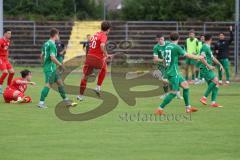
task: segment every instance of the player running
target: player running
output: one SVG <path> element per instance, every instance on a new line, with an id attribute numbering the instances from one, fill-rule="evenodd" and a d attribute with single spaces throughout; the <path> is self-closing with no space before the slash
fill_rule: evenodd
<path id="1" fill-rule="evenodd" d="M 202 75 L 208 84 L 208 87 L 204 95 L 200 100 L 201 103 L 205 105 L 207 105 L 207 97 L 208 97 L 210 93 L 212 93 L 211 100 L 211 107 L 222 107 L 220 104 L 216 103 L 216 99 L 218 94 L 219 86 L 220 85 L 218 79 L 218 78 L 214 72 L 212 71 L 216 68 L 212 66 L 213 64 L 213 62 L 218 65 L 221 71 L 222 71 L 223 73 L 224 69 L 222 65 L 213 55 L 212 51 L 210 47 L 212 42 L 212 36 L 208 34 L 206 35 L 205 36 L 205 43 L 202 48 L 201 51 L 201 55 L 205 57 L 205 58 L 203 61 L 208 64 L 207 65 L 201 64 L 200 69 L 200 71 Z"/>
<path id="2" fill-rule="evenodd" d="M 39 104 L 38 105 L 39 108 L 47 108 L 45 104 L 45 99 L 47 96 L 52 85 L 52 84 L 56 83 L 58 86 L 58 91 L 62 98 L 65 102 L 67 106 L 76 106 L 77 104 L 69 100 L 66 95 L 61 77 L 58 73 L 57 66 L 62 70 L 64 69 L 63 64 L 57 60 L 57 49 L 55 43 L 58 39 L 59 41 L 59 32 L 56 28 L 52 28 L 50 32 L 50 39 L 46 42 L 44 44 L 42 48 L 41 58 L 43 62 L 43 68 L 45 76 L 45 85 L 43 89 L 42 90 Z"/>
<path id="3" fill-rule="evenodd" d="M 8 58 L 9 54 L 9 50 L 11 35 L 11 30 L 6 28 L 4 31 L 4 35 L 3 38 L 0 39 L 0 70 L 2 73 L 1 77 L 0 78 L 0 93 L 1 95 L 3 90 L 2 87 L 3 83 L 6 77 L 8 76 L 7 84 L 8 86 L 10 85 L 12 80 L 14 76 L 14 70 Z"/>
<path id="4" fill-rule="evenodd" d="M 25 96 L 24 94 L 27 89 L 27 85 L 35 85 L 35 83 L 33 82 L 31 82 L 32 77 L 32 73 L 28 70 L 24 70 L 20 72 L 21 74 L 21 78 L 15 78 L 12 82 L 4 91 L 3 96 L 6 103 L 30 103 L 31 101 L 31 97 L 29 96 Z"/>
<path id="5" fill-rule="evenodd" d="M 84 100 L 83 99 L 83 95 L 86 88 L 87 82 L 89 75 L 91 75 L 94 69 L 100 69 L 98 76 L 97 86 L 95 90 L 94 90 L 99 97 L 100 95 L 101 87 L 107 71 L 107 66 L 106 61 L 108 57 L 110 57 L 107 52 L 106 47 L 107 39 L 107 35 L 110 31 L 111 26 L 110 22 L 105 21 L 101 23 L 101 31 L 94 34 L 91 38 L 89 51 L 86 58 L 85 63 L 83 67 L 83 76 L 81 80 L 80 89 L 80 95 L 76 98 L 80 101 Z"/>
<path id="6" fill-rule="evenodd" d="M 163 89 L 165 94 L 160 97 L 162 99 L 163 99 L 167 96 L 168 92 L 168 86 L 169 84 L 166 78 L 165 73 L 166 68 L 164 62 L 163 56 L 165 48 L 170 42 L 165 40 L 164 36 L 162 34 L 158 34 L 156 37 L 156 39 L 158 43 L 154 46 L 153 51 L 153 56 L 154 56 L 153 60 L 155 64 L 157 64 L 158 69 L 161 75 L 161 79 L 163 82 Z M 184 98 L 180 95 L 180 91 L 178 91 L 177 93 L 177 97 L 178 99 L 182 99 Z"/>
<path id="7" fill-rule="evenodd" d="M 169 44 L 165 47 L 164 56 L 164 60 L 166 67 L 166 76 L 169 82 L 172 87 L 172 91 L 165 97 L 160 107 L 155 110 L 155 114 L 158 115 L 163 115 L 164 113 L 163 108 L 168 104 L 169 104 L 176 95 L 178 90 L 179 90 L 179 86 L 183 88 L 183 96 L 186 108 L 186 112 L 188 113 L 197 111 L 197 108 L 193 107 L 191 107 L 189 100 L 189 86 L 187 82 L 182 76 L 179 70 L 178 64 L 179 58 L 179 56 L 184 56 L 188 58 L 196 60 L 200 60 L 204 58 L 193 54 L 189 54 L 183 49 L 178 45 L 179 38 L 179 34 L 175 32 L 174 32 L 170 34 L 170 37 L 171 43 Z"/>

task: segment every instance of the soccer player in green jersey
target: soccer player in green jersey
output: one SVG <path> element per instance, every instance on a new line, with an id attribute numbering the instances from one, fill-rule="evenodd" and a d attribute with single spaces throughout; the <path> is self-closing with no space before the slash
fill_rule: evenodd
<path id="1" fill-rule="evenodd" d="M 194 84 L 203 84 L 205 81 L 201 74 L 200 73 L 200 66 L 201 62 L 199 61 L 197 61 L 195 65 L 196 80 Z M 200 55 L 201 49 L 204 43 L 205 39 L 205 35 L 201 34 L 198 42 L 198 55 Z"/>
<path id="2" fill-rule="evenodd" d="M 205 64 L 201 64 L 200 67 L 200 71 L 203 76 L 208 84 L 208 87 L 204 95 L 200 100 L 201 103 L 205 105 L 207 105 L 207 98 L 211 92 L 212 94 L 211 98 L 212 104 L 211 102 L 211 107 L 223 107 L 215 102 L 218 94 L 219 86 L 218 78 L 214 72 L 212 71 L 216 68 L 212 66 L 213 64 L 213 62 L 218 65 L 222 72 L 223 71 L 224 71 L 222 64 L 214 57 L 212 51 L 210 47 L 212 42 L 212 36 L 208 34 L 206 35 L 205 36 L 205 43 L 203 46 L 201 50 L 201 55 L 205 57 L 203 61 Z M 204 65 L 206 64 L 207 62 L 207 65 Z"/>
<path id="3" fill-rule="evenodd" d="M 168 92 L 168 86 L 169 84 L 166 78 L 165 73 L 166 68 L 164 62 L 163 64 L 164 59 L 163 56 L 165 48 L 170 42 L 165 40 L 164 36 L 162 34 L 158 34 L 156 37 L 157 42 L 158 42 L 153 48 L 153 60 L 156 65 L 157 63 L 157 67 L 160 72 L 161 76 L 160 75 L 162 82 L 163 80 L 163 89 L 165 94 L 160 97 L 162 99 L 164 99 Z M 178 91 L 177 94 L 177 98 L 179 99 L 183 99 L 180 94 L 180 91 Z"/>
<path id="4" fill-rule="evenodd" d="M 63 63 L 59 62 L 57 58 L 57 49 L 55 43 L 59 38 L 59 32 L 56 28 L 52 28 L 50 32 L 50 39 L 46 42 L 44 44 L 42 48 L 41 58 L 43 62 L 43 68 L 45 76 L 45 85 L 43 89 L 42 90 L 39 104 L 38 105 L 39 108 L 47 108 L 45 104 L 45 98 L 46 98 L 48 94 L 52 84 L 55 83 L 58 85 L 58 90 L 61 96 L 65 102 L 67 106 L 73 106 L 77 105 L 77 104 L 70 101 L 69 100 L 66 95 L 61 77 L 57 72 L 57 68 L 58 66 L 61 70 L 65 67 L 63 67 Z"/>
<path id="5" fill-rule="evenodd" d="M 162 103 L 155 111 L 156 116 L 157 115 L 163 115 L 164 113 L 163 108 L 168 104 L 169 104 L 176 95 L 177 91 L 178 91 L 180 86 L 183 88 L 183 96 L 186 108 L 186 112 L 188 113 L 197 111 L 197 108 L 191 106 L 189 102 L 189 86 L 187 82 L 182 76 L 179 70 L 178 64 L 179 58 L 180 56 L 184 56 L 191 59 L 200 60 L 204 58 L 193 54 L 189 54 L 183 49 L 178 45 L 179 38 L 179 34 L 175 32 L 174 32 L 170 34 L 170 37 L 171 43 L 169 44 L 165 47 L 164 56 L 164 60 L 166 67 L 166 71 L 165 73 L 168 80 L 171 86 L 172 90 L 164 99 Z"/>

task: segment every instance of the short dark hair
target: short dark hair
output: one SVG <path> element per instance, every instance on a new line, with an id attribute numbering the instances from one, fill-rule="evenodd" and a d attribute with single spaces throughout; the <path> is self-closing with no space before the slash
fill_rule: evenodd
<path id="1" fill-rule="evenodd" d="M 156 38 L 161 38 L 165 36 L 161 33 L 160 33 L 156 35 Z"/>
<path id="2" fill-rule="evenodd" d="M 101 29 L 102 31 L 106 31 L 111 28 L 111 23 L 107 21 L 103 21 L 101 24 Z"/>
<path id="3" fill-rule="evenodd" d="M 52 28 L 50 31 L 50 37 L 53 37 L 57 34 L 59 34 L 59 30 L 55 28 Z"/>
<path id="4" fill-rule="evenodd" d="M 20 72 L 23 79 L 24 78 L 25 78 L 32 72 L 26 69 L 24 70 L 23 70 Z"/>
<path id="5" fill-rule="evenodd" d="M 191 33 L 195 33 L 195 31 L 196 30 L 192 29 L 188 32 Z"/>
<path id="6" fill-rule="evenodd" d="M 212 39 L 212 35 L 210 34 L 205 34 L 205 41 L 208 41 Z"/>
<path id="7" fill-rule="evenodd" d="M 3 31 L 4 34 L 8 32 L 9 31 L 10 31 L 12 30 L 8 28 L 4 28 L 4 33 Z"/>
<path id="8" fill-rule="evenodd" d="M 219 35 L 222 35 L 220 34 L 224 35 L 226 35 L 222 32 L 220 32 Z"/>
<path id="9" fill-rule="evenodd" d="M 171 41 L 175 41 L 179 39 L 179 34 L 177 32 L 174 32 L 170 33 L 170 39 Z"/>

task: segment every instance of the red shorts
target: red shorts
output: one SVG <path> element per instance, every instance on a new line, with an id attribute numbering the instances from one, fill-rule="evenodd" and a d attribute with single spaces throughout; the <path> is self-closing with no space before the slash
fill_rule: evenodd
<path id="1" fill-rule="evenodd" d="M 1 71 L 5 70 L 9 70 L 13 68 L 11 64 L 8 59 L 6 59 L 0 58 L 0 69 Z"/>
<path id="2" fill-rule="evenodd" d="M 83 72 L 85 76 L 87 76 L 91 74 L 92 74 L 94 68 L 95 69 L 105 69 L 106 71 L 107 67 L 106 60 L 104 59 L 100 59 L 96 57 L 88 55 L 85 62 L 83 69 Z"/>
<path id="3" fill-rule="evenodd" d="M 20 91 L 16 90 L 10 88 L 6 88 L 4 91 L 3 96 L 6 103 L 9 103 L 14 100 L 15 101 L 17 101 L 18 97 L 24 98 L 24 94 L 20 92 L 17 96 L 14 97 L 14 93 L 17 91 L 19 92 Z"/>

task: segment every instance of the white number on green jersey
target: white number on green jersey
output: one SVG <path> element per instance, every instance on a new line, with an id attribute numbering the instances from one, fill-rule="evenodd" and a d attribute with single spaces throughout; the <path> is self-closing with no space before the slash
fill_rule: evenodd
<path id="1" fill-rule="evenodd" d="M 171 50 L 165 50 L 165 58 L 164 56 L 165 60 L 166 66 L 170 66 L 171 60 Z"/>

